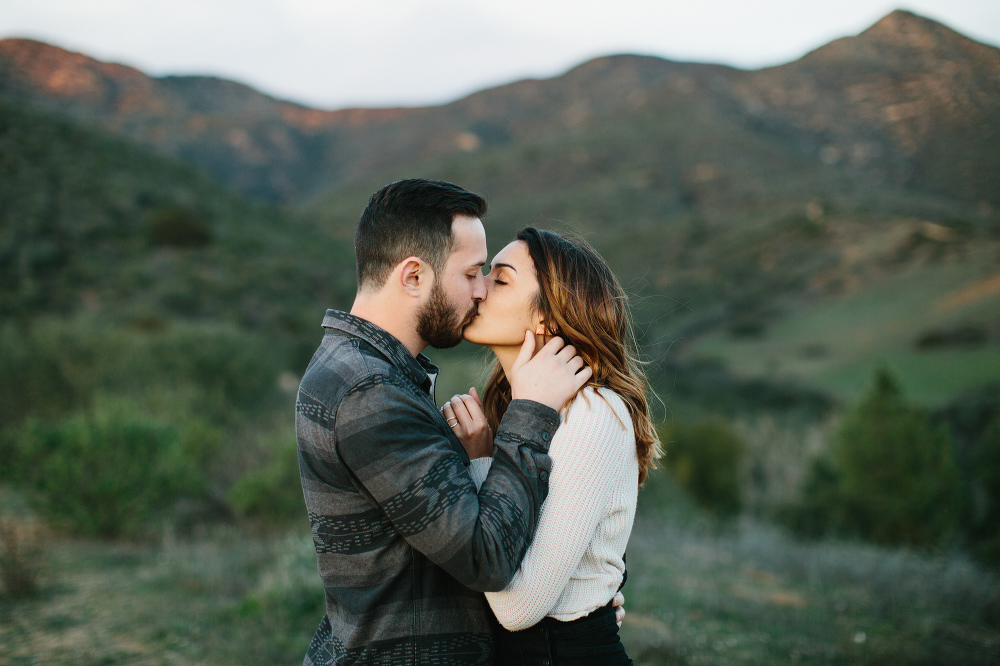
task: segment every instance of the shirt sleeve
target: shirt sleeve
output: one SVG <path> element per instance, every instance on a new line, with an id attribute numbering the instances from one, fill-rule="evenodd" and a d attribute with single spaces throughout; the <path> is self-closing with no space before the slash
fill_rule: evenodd
<path id="1" fill-rule="evenodd" d="M 480 591 L 501 589 L 511 580 L 536 528 L 540 509 L 548 490 L 549 443 L 559 424 L 558 414 L 549 407 L 530 401 L 513 401 L 495 434 L 494 459 L 478 493 L 463 459 L 446 433 L 447 424 L 427 412 L 425 402 L 408 387 L 394 384 L 391 377 L 367 382 L 341 399 L 336 415 L 336 451 L 354 478 L 356 488 L 381 510 L 400 536 L 465 586 Z"/>
<path id="2" fill-rule="evenodd" d="M 496 617 L 505 628 L 512 631 L 522 630 L 537 624 L 554 607 L 592 540 L 612 494 L 614 482 L 605 471 L 622 465 L 635 440 L 602 398 L 592 393 L 585 399 L 577 399 L 553 439 L 552 451 L 555 456 L 548 497 L 544 503 L 536 535 L 510 585 L 500 592 L 487 592 L 486 597 Z"/>

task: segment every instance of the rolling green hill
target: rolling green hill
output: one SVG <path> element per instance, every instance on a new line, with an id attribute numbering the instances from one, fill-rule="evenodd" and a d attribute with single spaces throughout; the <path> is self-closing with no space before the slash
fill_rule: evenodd
<path id="1" fill-rule="evenodd" d="M 294 215 L 245 201 L 182 162 L 155 156 L 122 140 L 77 127 L 66 121 L 4 103 L 0 108 L 0 317 L 8 322 L 46 315 L 85 313 L 119 325 L 146 328 L 165 326 L 173 319 L 230 324 L 277 335 L 283 345 L 303 335 L 313 339 L 324 307 L 344 303 L 353 295 L 353 258 L 350 245 L 330 238 Z"/>

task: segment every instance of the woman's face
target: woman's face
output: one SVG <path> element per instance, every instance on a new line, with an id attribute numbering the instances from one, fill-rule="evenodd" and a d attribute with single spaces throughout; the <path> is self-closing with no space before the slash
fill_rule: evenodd
<path id="1" fill-rule="evenodd" d="M 534 265 L 524 241 L 516 240 L 505 247 L 494 257 L 487 280 L 487 298 L 479 304 L 478 314 L 464 330 L 464 339 L 479 345 L 490 347 L 522 346 L 526 329 L 538 334 L 543 332 L 541 315 L 534 311 L 535 298 L 539 288 Z"/>

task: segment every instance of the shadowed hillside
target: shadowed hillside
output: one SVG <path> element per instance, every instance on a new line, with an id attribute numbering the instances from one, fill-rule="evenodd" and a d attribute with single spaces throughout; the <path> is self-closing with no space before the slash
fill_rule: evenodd
<path id="1" fill-rule="evenodd" d="M 353 292 L 353 259 L 349 245 L 329 238 L 298 218 L 242 199 L 184 163 L 154 155 L 123 140 L 82 128 L 38 112 L 0 103 L 0 315 L 7 322 L 57 314 L 87 313 L 140 330 L 163 328 L 176 319 L 226 323 L 276 334 L 285 342 L 303 333 L 312 342 L 321 312 L 329 303 L 343 303 Z"/>

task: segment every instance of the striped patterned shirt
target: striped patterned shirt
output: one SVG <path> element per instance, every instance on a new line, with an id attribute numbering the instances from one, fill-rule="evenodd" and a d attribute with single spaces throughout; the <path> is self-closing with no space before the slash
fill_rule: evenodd
<path id="1" fill-rule="evenodd" d="M 503 589 L 513 577 L 535 531 L 551 468 L 547 447 L 560 422 L 556 411 L 531 401 L 513 401 L 496 433 L 493 464 L 479 492 L 468 473 L 469 458 L 436 407 L 432 386 L 438 370 L 422 354 L 414 358 L 401 342 L 369 321 L 330 309 L 324 320 L 325 335 L 302 380 L 296 404 L 296 428 L 300 474 L 328 609 L 314 636 L 303 664 L 307 666 L 386 664 L 401 665 L 492 664 L 492 619 L 482 592 Z"/>

